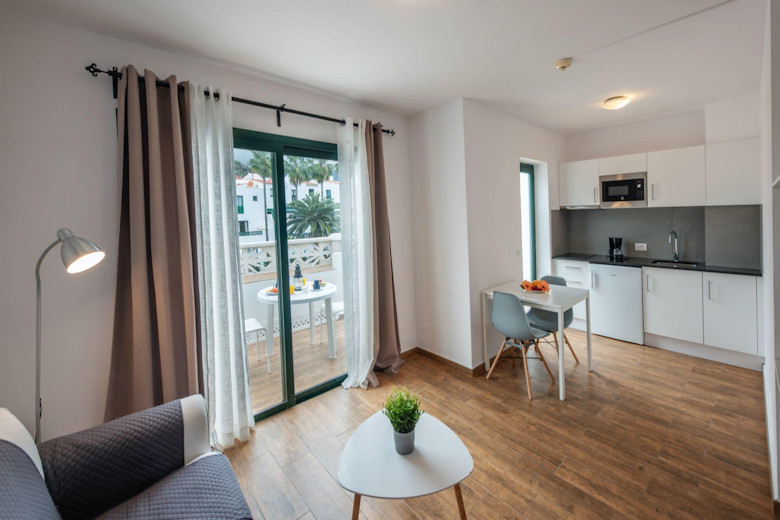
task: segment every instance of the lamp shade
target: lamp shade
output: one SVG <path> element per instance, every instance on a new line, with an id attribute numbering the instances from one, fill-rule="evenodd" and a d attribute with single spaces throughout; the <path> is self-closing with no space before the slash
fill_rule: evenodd
<path id="1" fill-rule="evenodd" d="M 61 255 L 62 261 L 68 273 L 78 273 L 90 269 L 103 260 L 105 254 L 97 245 L 90 241 L 76 236 L 68 228 L 62 228 L 56 233 L 61 242 Z"/>

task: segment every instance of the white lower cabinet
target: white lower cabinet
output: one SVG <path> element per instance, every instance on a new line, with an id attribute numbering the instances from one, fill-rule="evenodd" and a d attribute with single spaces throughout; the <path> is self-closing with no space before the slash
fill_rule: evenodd
<path id="1" fill-rule="evenodd" d="M 753 276 L 702 272 L 659 268 L 643 268 L 644 284 L 643 292 L 644 298 L 645 333 L 657 335 L 758 356 L 758 278 Z"/>
<path id="2" fill-rule="evenodd" d="M 737 351 L 758 356 L 757 329 L 757 277 L 714 273 L 703 273 L 703 291 L 704 343 L 707 345 Z"/>
<path id="3" fill-rule="evenodd" d="M 703 344 L 703 307 L 702 296 L 703 278 L 701 272 L 659 268 L 643 268 L 644 287 L 643 291 L 644 299 L 645 333 L 653 334 Z"/>
<path id="4" fill-rule="evenodd" d="M 566 280 L 568 286 L 586 289 L 590 289 L 590 278 L 589 263 L 585 261 L 558 259 L 554 259 L 553 262 L 554 275 L 562 277 Z M 586 320 L 586 306 L 585 302 L 581 302 L 573 307 L 574 318 Z"/>

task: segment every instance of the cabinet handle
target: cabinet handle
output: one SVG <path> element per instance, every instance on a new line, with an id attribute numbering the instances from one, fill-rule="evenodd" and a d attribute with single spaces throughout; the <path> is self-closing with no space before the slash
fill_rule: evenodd
<path id="1" fill-rule="evenodd" d="M 596 203 L 598 202 L 597 197 L 597 189 L 595 186 L 593 189 L 593 197 L 594 203 Z"/>
<path id="2" fill-rule="evenodd" d="M 708 282 L 708 292 L 707 297 L 710 301 L 712 299 L 711 295 L 712 291 L 712 284 L 711 280 L 709 281 Z"/>
<path id="3" fill-rule="evenodd" d="M 646 290 L 647 292 L 651 292 L 650 285 L 650 274 L 646 275 Z"/>
<path id="4" fill-rule="evenodd" d="M 654 200 L 655 200 L 655 185 L 653 182 L 651 185 L 651 199 Z"/>
<path id="5" fill-rule="evenodd" d="M 582 269 L 583 268 L 579 267 L 567 265 L 568 266 L 565 266 L 566 269 L 575 270 L 581 271 Z"/>
<path id="6" fill-rule="evenodd" d="M 590 271 L 590 286 L 591 288 L 595 288 L 595 276 L 593 271 Z"/>

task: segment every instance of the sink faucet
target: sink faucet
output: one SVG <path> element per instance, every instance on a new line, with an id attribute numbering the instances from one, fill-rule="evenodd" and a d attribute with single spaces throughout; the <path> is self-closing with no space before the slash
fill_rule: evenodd
<path id="1" fill-rule="evenodd" d="M 678 248 L 678 234 L 673 230 L 672 230 L 668 238 L 668 243 L 672 244 L 672 238 L 674 238 L 674 247 L 673 245 L 674 251 L 674 261 L 677 262 L 680 260 Z"/>

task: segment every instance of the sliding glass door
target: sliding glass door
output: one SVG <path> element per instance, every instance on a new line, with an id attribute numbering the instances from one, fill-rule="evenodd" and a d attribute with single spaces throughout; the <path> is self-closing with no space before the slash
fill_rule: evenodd
<path id="1" fill-rule="evenodd" d="M 250 385 L 254 409 L 258 419 L 277 412 L 339 384 L 346 374 L 343 334 L 342 258 L 340 230 L 341 218 L 339 200 L 336 145 L 236 129 L 234 133 L 237 193 L 240 201 L 238 218 L 242 280 L 250 369 Z"/>

